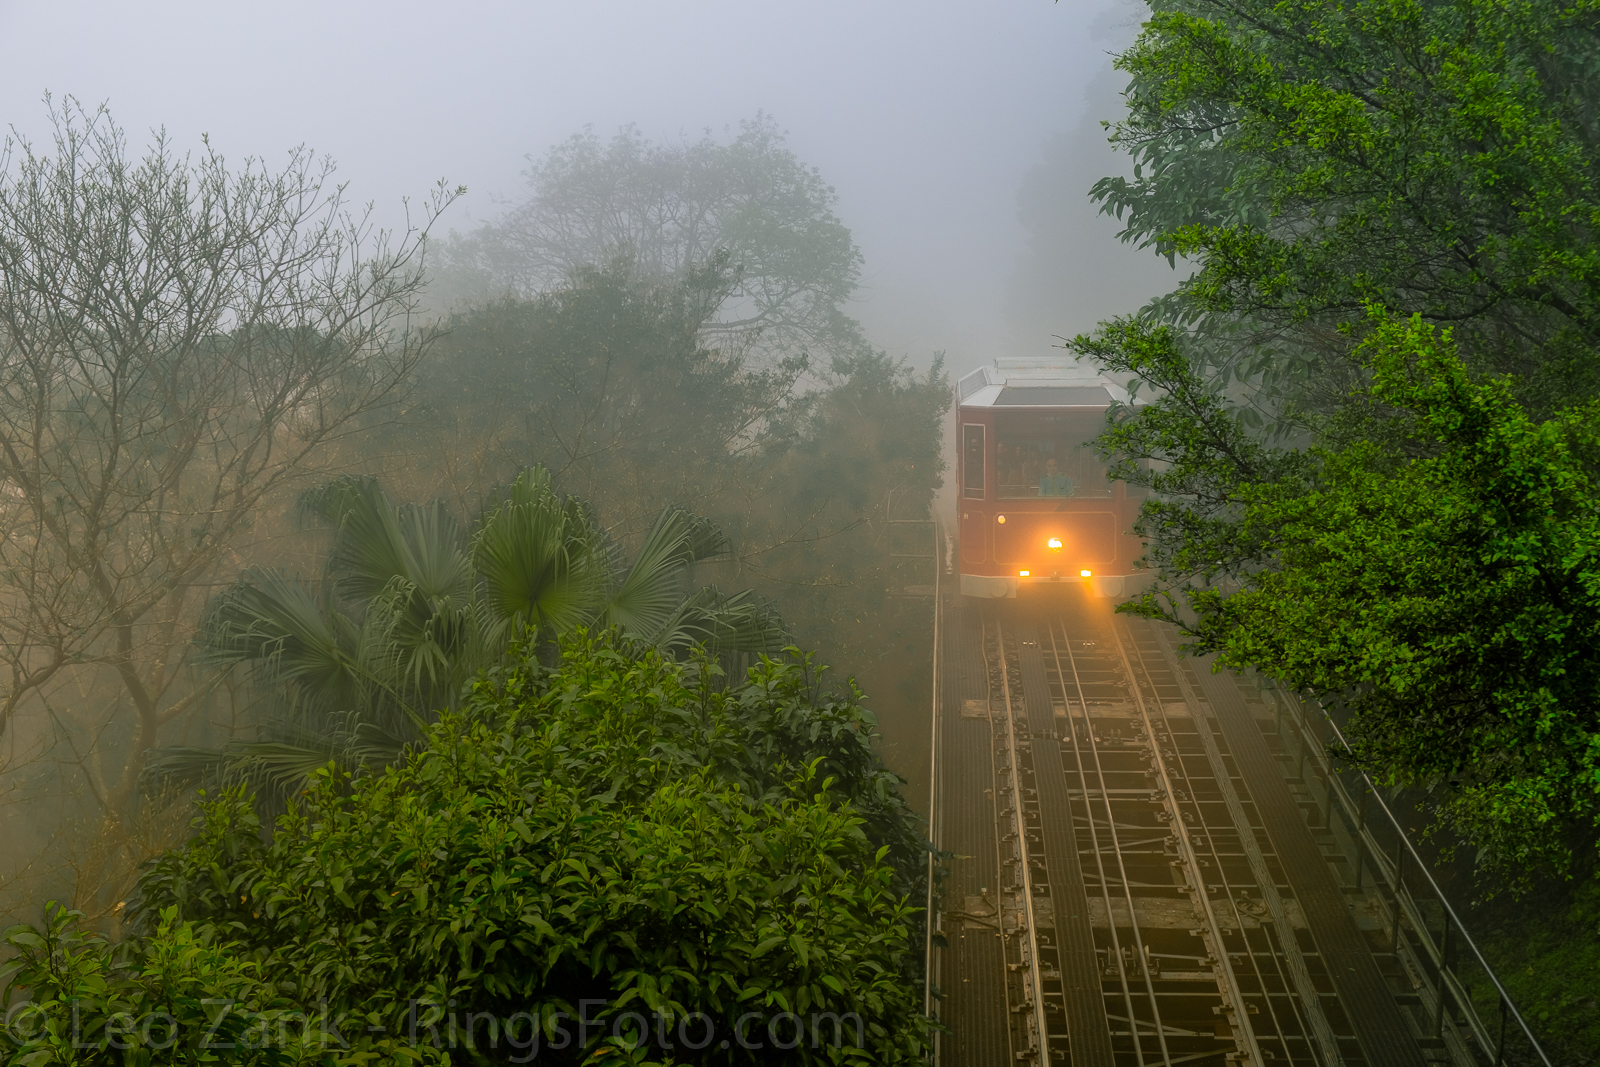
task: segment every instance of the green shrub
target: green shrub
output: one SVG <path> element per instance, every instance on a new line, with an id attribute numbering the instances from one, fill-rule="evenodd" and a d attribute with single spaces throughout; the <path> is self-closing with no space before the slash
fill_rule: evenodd
<path id="1" fill-rule="evenodd" d="M 190 926 L 228 945 L 208 950 L 293 1004 L 363 1021 L 417 1056 L 438 1042 L 456 1062 L 576 1061 L 590 1054 L 632 1062 L 748 1063 L 755 1044 L 772 1063 L 911 1062 L 923 1048 L 917 925 L 906 882 L 920 855 L 915 823 L 871 748 L 872 721 L 854 697 L 819 702 L 806 663 L 764 661 L 732 690 L 714 684 L 715 665 L 626 656 L 610 642 L 579 636 L 552 670 L 530 656 L 478 682 L 460 710 L 445 714 L 404 761 L 370 777 L 323 770 L 264 841 L 242 788 L 206 800 L 191 843 L 164 856 L 146 873 L 133 909 L 147 956 Z"/>

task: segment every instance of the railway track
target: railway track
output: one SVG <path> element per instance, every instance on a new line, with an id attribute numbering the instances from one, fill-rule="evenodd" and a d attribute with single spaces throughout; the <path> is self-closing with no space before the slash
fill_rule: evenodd
<path id="1" fill-rule="evenodd" d="M 958 853 L 941 920 L 950 951 L 939 970 L 953 1032 L 941 1045 L 941 1062 L 952 1067 L 1007 1062 L 1104 1067 L 1231 1063 L 1367 1067 L 1424 1063 L 1415 1045 L 1364 1040 L 1347 999 L 1358 977 L 1387 997 L 1375 964 L 1324 953 L 1314 924 L 1346 904 L 1325 863 L 1291 877 L 1260 807 L 1199 678 L 1175 656 L 1157 626 L 1089 607 L 1034 613 L 992 608 L 964 620 L 965 659 L 956 666 L 959 718 L 950 758 L 958 765 L 945 784 L 947 846 Z M 965 788 L 970 817 L 952 819 L 953 786 Z M 1311 900 L 1307 877 L 1326 881 L 1328 891 Z M 969 791 L 986 781 L 981 800 Z"/>

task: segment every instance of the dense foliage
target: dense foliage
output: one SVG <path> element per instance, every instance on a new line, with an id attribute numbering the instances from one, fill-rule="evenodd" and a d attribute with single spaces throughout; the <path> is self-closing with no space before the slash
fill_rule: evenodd
<path id="1" fill-rule="evenodd" d="M 721 259 L 678 280 L 648 281 L 625 259 L 578 270 L 570 280 L 530 298 L 498 300 L 453 316 L 435 358 L 423 370 L 425 408 L 434 420 L 478 431 L 461 435 L 484 455 L 475 462 L 517 467 L 533 461 L 545 465 L 565 488 L 586 498 L 620 532 L 641 529 L 662 507 L 691 501 L 702 514 L 723 496 L 744 489 L 739 462 L 760 445 L 769 422 L 796 402 L 795 383 L 808 364 L 799 355 L 775 367 L 749 368 L 742 356 L 710 345 L 701 328 L 734 283 Z"/>
<path id="2" fill-rule="evenodd" d="M 1302 477 L 1250 482 L 1236 489 L 1230 521 L 1189 527 L 1184 552 L 1223 551 L 1240 540 L 1273 564 L 1243 572 L 1230 587 L 1200 586 L 1147 594 L 1135 608 L 1185 625 L 1195 651 L 1216 652 L 1226 666 L 1262 668 L 1298 689 L 1339 695 L 1349 715 L 1350 756 L 1401 781 L 1441 782 L 1449 787 L 1437 809 L 1447 822 L 1521 879 L 1542 865 L 1564 866 L 1572 832 L 1600 825 L 1600 660 L 1600 514 L 1596 510 L 1600 430 L 1593 401 L 1539 423 L 1514 402 L 1505 382 L 1476 382 L 1457 358 L 1450 337 L 1416 319 L 1379 324 L 1361 350 L 1373 372 L 1371 398 L 1393 408 L 1420 457 L 1408 458 L 1377 442 L 1361 442 L 1339 449 L 1316 447 L 1294 456 Z M 1212 398 L 1194 421 L 1221 428 L 1219 441 L 1189 441 L 1186 459 L 1251 449 Z M 1112 431 L 1112 440 L 1162 424 L 1161 414 Z M 1181 482 L 1187 472 L 1177 468 L 1154 477 L 1160 487 Z M 1183 506 L 1159 500 L 1150 513 Z"/>
<path id="3" fill-rule="evenodd" d="M 726 538 L 708 522 L 671 507 L 661 514 L 629 563 L 583 501 L 557 494 L 546 469 L 530 466 L 492 496 L 468 531 L 440 503 L 395 505 L 372 478 L 342 477 L 303 494 L 300 507 L 334 529 L 320 583 L 270 568 L 250 568 L 211 602 L 197 637 L 201 662 L 226 678 L 238 665 L 248 667 L 256 739 L 234 736 L 220 746 L 166 749 L 156 764 L 154 780 L 248 778 L 257 790 L 275 796 L 300 789 L 306 776 L 332 760 L 347 768 L 394 758 L 443 707 L 452 706 L 467 680 L 501 661 L 507 645 L 527 634 L 546 644 L 582 625 L 615 626 L 628 647 L 684 657 L 698 651 L 727 657 L 781 650 L 785 635 L 777 615 L 747 591 L 731 594 L 692 582 L 693 566 L 728 549 Z"/>
<path id="4" fill-rule="evenodd" d="M 1514 902 L 1507 900 L 1474 916 L 1491 962 L 1508 991 L 1537 1030 L 1542 1048 L 1558 1067 L 1585 1067 L 1595 1062 L 1595 1050 L 1600 1049 L 1600 971 L 1600 880 L 1592 866 L 1586 875 L 1558 885 L 1548 884 Z M 1470 984 L 1481 1018 L 1491 1017 L 1499 995 L 1482 977 Z"/>
<path id="5" fill-rule="evenodd" d="M 1535 862 L 1562 866 L 1573 843 L 1597 839 L 1591 547 L 1595 501 L 1587 401 L 1600 386 L 1593 354 L 1599 317 L 1595 116 L 1600 10 L 1593 4 L 1393 3 L 1388 0 L 1158 0 L 1137 42 L 1117 62 L 1130 76 L 1128 117 L 1112 134 L 1138 164 L 1133 179 L 1104 179 L 1095 194 L 1127 223 L 1126 236 L 1193 265 L 1191 279 L 1132 319 L 1109 324 L 1075 347 L 1136 379 L 1147 405 L 1122 411 L 1102 442 L 1125 478 L 1157 489 L 1141 517 L 1157 588 L 1135 608 L 1186 625 L 1196 644 L 1344 702 L 1358 740 L 1349 756 L 1384 777 L 1431 787 L 1441 816 L 1483 846 L 1483 859 L 1524 875 Z"/>
<path id="6" fill-rule="evenodd" d="M 249 798 L 235 790 L 208 801 L 192 842 L 162 858 L 144 877 L 133 909 L 141 931 L 130 966 L 161 974 L 146 961 L 188 939 L 221 956 L 203 978 L 220 984 L 240 973 L 314 1015 L 357 1020 L 395 1038 L 385 1055 L 416 1054 L 434 1032 L 454 1062 L 502 1062 L 528 1056 L 537 1015 L 541 1055 L 556 1062 L 747 1062 L 755 1044 L 770 1063 L 912 1062 L 921 1049 L 915 915 L 907 900 L 922 851 L 912 818 L 871 748 L 872 723 L 853 695 L 819 700 L 807 665 L 765 661 L 737 688 L 716 685 L 713 664 L 625 655 L 612 640 L 578 637 L 551 669 L 530 653 L 475 683 L 469 700 L 430 729 L 425 745 L 382 774 L 354 778 L 323 771 L 264 842 Z M 71 995 L 63 980 L 34 969 L 26 980 L 36 999 Z M 488 1013 L 478 1021 L 468 1050 L 467 1017 Z"/>
<path id="7" fill-rule="evenodd" d="M 1273 400 L 1307 414 L 1342 406 L 1360 367 L 1351 365 L 1354 342 L 1336 327 L 1359 320 L 1367 302 L 1454 325 L 1457 344 L 1473 369 L 1517 373 L 1519 397 L 1542 411 L 1600 386 L 1591 353 L 1600 336 L 1599 149 L 1593 136 L 1600 58 L 1600 10 L 1594 3 L 1398 2 L 1391 0 L 1158 0 L 1138 42 L 1117 60 L 1130 77 L 1128 119 L 1115 128 L 1115 141 L 1136 158 L 1137 178 L 1104 180 L 1096 189 L 1106 208 L 1125 218 L 1128 236 L 1190 259 L 1198 269 L 1165 309 L 1184 322 L 1204 324 L 1209 358 L 1224 372 L 1242 375 Z"/>

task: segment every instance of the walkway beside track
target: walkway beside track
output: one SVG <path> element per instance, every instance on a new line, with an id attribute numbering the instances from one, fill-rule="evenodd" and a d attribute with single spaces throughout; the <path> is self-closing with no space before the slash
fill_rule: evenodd
<path id="1" fill-rule="evenodd" d="M 1224 732 L 1241 776 L 1250 782 L 1262 819 L 1326 961 L 1340 998 L 1349 1014 L 1364 1057 L 1374 1067 L 1422 1067 L 1426 1062 L 1362 933 L 1351 916 L 1346 894 L 1330 879 L 1325 855 L 1312 835 L 1232 675 L 1211 673 L 1209 659 L 1196 663 L 1200 685 Z"/>
<path id="2" fill-rule="evenodd" d="M 944 610 L 941 691 L 944 764 L 940 769 L 943 796 L 961 800 L 947 806 L 940 847 L 955 855 L 943 892 L 944 933 L 949 947 L 937 953 L 935 981 L 943 996 L 936 1010 L 951 1032 L 938 1036 L 941 1063 L 999 1065 L 1010 1060 L 1003 956 L 997 913 L 984 914 L 983 889 L 995 900 L 998 883 L 994 837 L 995 820 L 993 775 L 989 757 L 990 729 L 987 720 L 962 715 L 967 701 L 986 703 L 988 690 L 983 658 L 980 615 L 953 598 Z"/>

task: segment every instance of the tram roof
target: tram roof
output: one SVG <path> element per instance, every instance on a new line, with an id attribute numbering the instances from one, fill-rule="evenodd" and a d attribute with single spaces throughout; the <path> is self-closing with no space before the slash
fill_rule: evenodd
<path id="1" fill-rule="evenodd" d="M 957 386 L 959 405 L 963 407 L 1056 407 L 1105 408 L 1114 401 L 1125 403 L 1129 400 L 1126 390 L 1099 373 L 1071 359 L 1018 359 L 996 358 L 991 365 L 980 367 L 960 379 Z"/>

